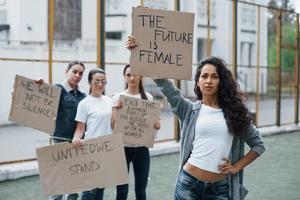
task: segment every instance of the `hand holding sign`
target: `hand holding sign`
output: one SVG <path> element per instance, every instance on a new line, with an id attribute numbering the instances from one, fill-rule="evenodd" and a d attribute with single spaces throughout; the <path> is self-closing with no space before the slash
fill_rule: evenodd
<path id="1" fill-rule="evenodd" d="M 58 107 L 61 89 L 48 84 L 37 84 L 34 80 L 30 79 L 17 75 L 16 74 L 15 80 L 13 96 L 9 119 L 10 120 L 51 134 L 54 132 L 55 123 Z"/>
<path id="2" fill-rule="evenodd" d="M 158 102 L 153 101 L 143 100 L 136 98 L 121 95 L 120 100 L 122 103 L 122 108 L 117 110 L 117 114 L 116 125 L 113 132 L 121 132 L 123 137 L 124 144 L 133 145 L 138 145 L 152 147 L 154 142 L 154 135 L 160 127 L 159 119 L 160 105 Z"/>

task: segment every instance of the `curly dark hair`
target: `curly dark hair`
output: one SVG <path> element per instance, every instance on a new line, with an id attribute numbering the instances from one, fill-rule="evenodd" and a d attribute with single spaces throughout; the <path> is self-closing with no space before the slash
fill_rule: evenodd
<path id="1" fill-rule="evenodd" d="M 224 117 L 230 133 L 237 136 L 243 136 L 248 128 L 251 122 L 251 118 L 248 110 L 244 104 L 242 100 L 243 95 L 238 89 L 236 81 L 233 78 L 232 73 L 228 70 L 226 66 L 226 62 L 221 58 L 215 57 L 209 57 L 202 60 L 196 71 L 195 78 L 195 82 L 194 91 L 198 99 L 202 100 L 203 96 L 201 91 L 197 84 L 201 73 L 201 71 L 204 65 L 209 64 L 215 66 L 220 79 L 218 91 L 218 95 L 217 99 L 219 107 L 221 108 L 224 114 Z"/>

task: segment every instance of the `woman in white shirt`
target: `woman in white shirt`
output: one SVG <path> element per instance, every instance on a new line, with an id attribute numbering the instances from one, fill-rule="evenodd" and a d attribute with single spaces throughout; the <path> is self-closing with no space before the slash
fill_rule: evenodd
<path id="1" fill-rule="evenodd" d="M 243 200 L 247 192 L 242 185 L 243 175 L 243 169 L 252 162 L 265 151 L 264 145 L 259 132 L 253 124 L 247 108 L 243 103 L 241 94 L 238 89 L 237 84 L 223 59 L 216 57 L 208 57 L 200 62 L 195 74 L 195 82 L 194 91 L 197 96 L 198 101 L 193 102 L 183 97 L 179 89 L 175 87 L 171 81 L 164 79 L 158 79 L 154 80 L 161 91 L 166 96 L 172 110 L 181 122 L 181 134 L 180 171 L 177 179 L 174 200 L 206 200 L 210 199 L 227 200 Z M 131 49 L 137 47 L 137 42 L 133 37 L 129 37 L 127 43 L 127 48 Z M 244 156 L 244 145 L 245 141 L 249 145 L 250 149 L 248 153 Z"/>
<path id="2" fill-rule="evenodd" d="M 85 98 L 79 103 L 75 120 L 77 121 L 77 124 L 75 132 L 72 142 L 75 148 L 80 148 L 83 138 L 88 139 L 93 138 L 112 133 L 112 126 L 113 122 L 112 117 L 112 102 L 110 98 L 102 94 L 105 89 L 106 83 L 106 75 L 104 71 L 100 69 L 94 69 L 89 72 L 88 77 L 88 82 L 90 86 L 90 90 L 89 95 Z M 82 194 L 82 200 L 103 200 L 104 188 L 97 188 L 90 191 L 84 191 Z"/>
<path id="3" fill-rule="evenodd" d="M 150 158 L 149 151 L 148 147 L 142 146 L 124 144 L 126 158 L 128 170 L 129 172 L 129 166 L 132 161 L 135 179 L 135 190 L 136 200 L 142 200 L 146 199 L 146 188 L 148 179 L 150 164 Z M 136 98 L 153 101 L 152 95 L 144 90 L 142 82 L 142 76 L 133 75 L 131 72 L 130 65 L 126 65 L 123 70 L 123 74 L 126 81 L 126 90 L 116 94 L 112 97 L 113 105 L 116 106 L 119 104 L 119 99 L 120 95 L 124 95 Z M 128 184 L 127 184 L 117 186 L 117 195 L 116 200 L 126 200 L 128 193 Z M 160 122 L 158 122 L 153 125 L 158 130 L 160 127 Z"/>

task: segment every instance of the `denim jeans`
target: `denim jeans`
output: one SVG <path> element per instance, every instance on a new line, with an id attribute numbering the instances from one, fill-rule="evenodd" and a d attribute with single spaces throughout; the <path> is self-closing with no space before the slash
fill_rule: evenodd
<path id="1" fill-rule="evenodd" d="M 136 200 L 146 200 L 146 188 L 148 180 L 149 173 L 150 161 L 149 149 L 146 147 L 125 147 L 125 152 L 127 164 L 128 172 L 129 172 L 130 161 L 131 162 L 133 163 L 133 168 L 135 180 L 135 192 Z M 128 184 L 123 184 L 125 185 L 121 185 L 117 186 L 117 200 L 126 200 L 128 195 Z"/>
<path id="2" fill-rule="evenodd" d="M 103 200 L 104 192 L 104 188 L 95 188 L 95 189 L 88 191 L 84 191 L 82 194 L 81 200 Z"/>
<path id="3" fill-rule="evenodd" d="M 72 193 L 74 194 L 68 194 L 66 200 L 77 200 L 78 196 L 78 194 L 76 193 Z M 57 195 L 49 197 L 49 200 L 63 200 L 63 195 Z"/>
<path id="4" fill-rule="evenodd" d="M 215 182 L 209 182 L 200 180 L 194 177 L 187 172 L 183 169 L 182 169 L 177 179 L 176 187 L 175 192 L 174 199 L 177 200 L 229 200 L 229 187 L 227 179 Z"/>

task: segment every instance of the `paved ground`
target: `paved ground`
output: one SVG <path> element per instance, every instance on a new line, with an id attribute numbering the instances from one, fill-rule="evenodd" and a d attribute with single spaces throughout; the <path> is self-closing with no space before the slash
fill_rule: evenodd
<path id="1" fill-rule="evenodd" d="M 245 173 L 245 185 L 250 191 L 247 200 L 299 200 L 300 192 L 299 188 L 300 182 L 300 175 L 299 170 L 300 160 L 299 156 L 300 152 L 300 132 L 292 133 L 266 137 L 264 138 L 267 150 L 266 153 L 253 164 L 246 168 Z M 162 200 L 167 200 L 172 199 L 176 174 L 177 174 L 178 164 L 178 154 L 171 154 L 163 156 L 152 157 L 151 162 L 151 166 L 148 189 L 148 199 L 153 200 L 161 199 Z M 13 181 L 8 181 L 0 183 L 0 200 L 22 200 L 35 199 L 33 200 L 48 199 L 42 196 L 40 182 L 38 176 L 21 179 Z M 113 187 L 105 190 L 105 199 L 112 200 L 115 196 L 115 188 Z M 130 176 L 130 193 L 129 200 L 134 199 L 133 194 L 133 185 L 132 176 Z"/>
<path id="2" fill-rule="evenodd" d="M 0 141 L 0 152 L 7 152 L 0 154 L 0 163 L 6 161 L 27 159 L 36 157 L 35 153 L 35 149 L 41 146 L 45 146 L 49 144 L 49 135 L 34 129 L 17 125 L 13 126 L 0 126 L 0 138 L 2 138 Z M 164 109 L 161 113 L 161 128 L 158 132 L 156 140 L 174 139 L 174 117 L 172 113 L 168 110 Z M 261 112 L 259 114 L 259 125 L 266 125 L 275 124 L 275 107 L 276 103 L 274 99 L 266 99 L 260 102 L 260 108 Z M 282 99 L 282 112 L 281 117 L 282 123 L 292 123 L 294 115 L 293 112 L 293 108 L 294 104 L 293 99 L 289 98 L 287 99 Z M 255 103 L 253 100 L 249 100 L 248 103 L 249 109 L 255 109 Z"/>
<path id="3" fill-rule="evenodd" d="M 0 126 L 0 152 L 7 152 L 0 154 L 0 163 L 10 161 L 17 160 L 21 160 L 33 158 L 37 158 L 36 157 L 35 149 L 39 147 L 49 145 L 49 134 L 31 128 L 18 125 L 12 125 L 8 126 Z M 162 126 L 157 135 L 155 140 L 160 140 L 173 139 L 175 135 L 173 134 L 174 130 L 173 126 L 174 122 L 174 118 L 170 111 L 161 112 L 161 122 Z"/>
<path id="4" fill-rule="evenodd" d="M 0 163 L 7 161 L 27 159 L 36 157 L 35 153 L 35 149 L 41 146 L 45 146 L 49 144 L 49 135 L 34 129 L 17 125 L 12 126 L 0 126 L 0 138 L 2 138 L 0 141 L 0 152 L 7 152 L 0 154 Z M 161 113 L 161 128 L 158 133 L 156 140 L 174 139 L 174 116 L 168 109 L 164 108 Z M 276 103 L 274 99 L 265 99 L 260 101 L 260 105 L 259 121 L 259 125 L 266 125 L 275 124 L 275 107 Z M 293 121 L 294 113 L 293 109 L 294 107 L 294 103 L 292 98 L 282 98 L 282 110 L 281 117 L 282 123 L 292 123 Z M 247 101 L 249 109 L 255 109 L 255 103 L 252 97 Z"/>

